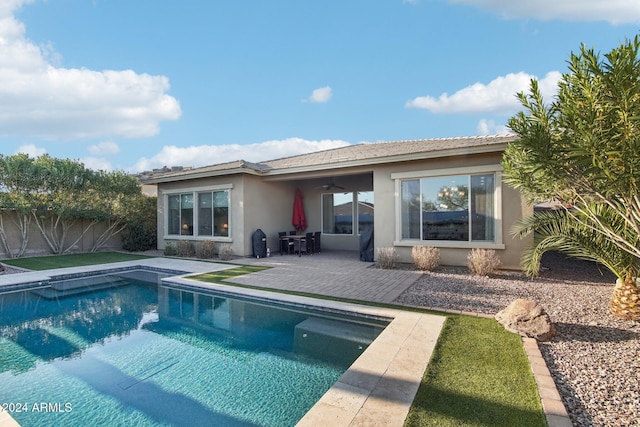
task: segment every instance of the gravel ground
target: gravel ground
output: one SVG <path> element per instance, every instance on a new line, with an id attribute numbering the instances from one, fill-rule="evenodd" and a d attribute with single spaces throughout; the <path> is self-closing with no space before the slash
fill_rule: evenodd
<path id="1" fill-rule="evenodd" d="M 461 310 L 484 313 L 493 315 L 517 298 L 533 299 L 541 304 L 557 327 L 557 335 L 551 341 L 539 344 L 574 426 L 640 426 L 640 323 L 618 320 L 609 313 L 608 304 L 616 278 L 609 273 L 603 274 L 593 263 L 567 259 L 557 254 L 545 254 L 542 265 L 549 268 L 534 280 L 529 280 L 518 273 L 504 273 L 490 277 L 473 277 L 464 268 L 442 268 L 424 275 L 394 302 L 401 304 Z"/>

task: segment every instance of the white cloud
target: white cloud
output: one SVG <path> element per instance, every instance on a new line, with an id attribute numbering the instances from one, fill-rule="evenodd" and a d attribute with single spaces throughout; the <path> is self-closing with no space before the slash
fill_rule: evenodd
<path id="1" fill-rule="evenodd" d="M 84 164 L 86 168 L 91 169 L 95 171 L 103 170 L 104 171 L 112 171 L 113 168 L 110 162 L 103 158 L 93 157 L 86 157 L 80 160 Z"/>
<path id="2" fill-rule="evenodd" d="M 306 100 L 313 103 L 326 103 L 331 99 L 333 94 L 330 86 L 326 86 L 313 90 L 312 95 Z"/>
<path id="3" fill-rule="evenodd" d="M 496 124 L 494 120 L 482 119 L 478 122 L 476 130 L 478 135 L 501 135 L 510 133 L 514 133 L 506 125 L 502 124 Z"/>
<path id="4" fill-rule="evenodd" d="M 19 153 L 23 153 L 28 155 L 33 158 L 46 154 L 47 150 L 44 148 L 37 147 L 33 144 L 26 144 L 21 146 L 16 150 L 16 154 Z"/>
<path id="5" fill-rule="evenodd" d="M 88 149 L 89 153 L 95 156 L 102 156 L 118 154 L 120 151 L 120 147 L 116 143 L 108 141 L 104 141 L 99 143 L 95 145 L 89 146 Z"/>
<path id="6" fill-rule="evenodd" d="M 430 96 L 421 96 L 409 101 L 404 105 L 408 108 L 414 108 L 425 109 L 433 113 L 489 113 L 512 114 L 520 109 L 520 104 L 516 97 L 516 92 L 528 92 L 531 79 L 536 77 L 523 72 L 512 73 L 496 78 L 488 84 L 477 83 L 459 90 L 451 95 L 444 93 L 437 98 Z M 549 100 L 557 93 L 557 84 L 561 76 L 560 72 L 552 71 L 539 81 L 540 90 L 544 97 Z"/>
<path id="7" fill-rule="evenodd" d="M 273 140 L 260 143 L 244 145 L 235 144 L 229 145 L 205 145 L 185 147 L 166 146 L 158 153 L 150 158 L 142 158 L 131 168 L 129 172 L 141 172 L 165 166 L 190 166 L 197 167 L 237 160 L 243 160 L 257 162 L 346 146 L 351 144 L 341 140 L 329 140 L 311 141 L 300 138 L 288 138 L 283 140 Z"/>
<path id="8" fill-rule="evenodd" d="M 524 1 L 503 0 L 449 0 L 450 3 L 470 4 L 500 15 L 507 19 L 522 18 L 531 18 L 545 20 L 585 21 L 589 22 L 596 21 L 604 21 L 615 25 L 640 22 L 640 3 L 636 0 L 531 0 Z"/>
<path id="9" fill-rule="evenodd" d="M 178 119 L 182 113 L 178 101 L 165 93 L 169 90 L 169 80 L 164 76 L 154 76 L 147 74 L 139 74 L 131 70 L 116 71 L 112 70 L 96 71 L 80 68 L 63 68 L 56 65 L 60 60 L 49 44 L 40 47 L 35 45 L 25 37 L 25 25 L 14 17 L 14 12 L 29 0 L 3 0 L 0 10 L 0 134 L 6 136 L 27 136 L 47 139 L 70 138 L 97 138 L 112 136 L 136 138 L 157 135 L 160 121 Z"/>

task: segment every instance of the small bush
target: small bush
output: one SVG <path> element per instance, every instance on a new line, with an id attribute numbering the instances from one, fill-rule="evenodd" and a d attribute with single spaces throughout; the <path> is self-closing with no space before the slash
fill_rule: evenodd
<path id="1" fill-rule="evenodd" d="M 195 250 L 193 245 L 190 241 L 186 240 L 181 240 L 177 242 L 176 247 L 177 256 L 182 257 L 194 257 L 195 255 Z"/>
<path id="2" fill-rule="evenodd" d="M 175 245 L 172 243 L 170 242 L 166 244 L 164 250 L 164 255 L 167 256 L 175 256 L 177 255 L 177 251 Z"/>
<path id="3" fill-rule="evenodd" d="M 206 241 L 201 241 L 196 244 L 195 252 L 197 258 L 206 259 L 213 259 L 216 253 L 215 242 L 211 240 L 204 240 Z"/>
<path id="4" fill-rule="evenodd" d="M 122 246 L 124 250 L 131 251 L 144 251 L 157 248 L 157 197 L 140 196 L 133 200 L 129 201 L 130 205 L 128 207 L 129 213 L 126 222 L 126 226 L 122 232 Z"/>
<path id="5" fill-rule="evenodd" d="M 396 250 L 392 247 L 385 248 L 377 248 L 377 262 L 379 267 L 383 269 L 394 269 L 396 266 L 399 260 Z"/>
<path id="6" fill-rule="evenodd" d="M 419 269 L 423 271 L 432 271 L 440 265 L 441 258 L 440 257 L 440 251 L 438 248 L 427 246 L 414 246 L 412 249 L 412 256 L 415 266 Z"/>
<path id="7" fill-rule="evenodd" d="M 475 248 L 467 255 L 467 266 L 472 274 L 482 276 L 487 276 L 495 272 L 495 270 L 499 268 L 501 262 L 496 254 L 495 250 L 488 250 Z"/>
<path id="8" fill-rule="evenodd" d="M 226 244 L 221 244 L 218 252 L 220 260 L 230 260 L 232 259 L 234 255 L 233 248 L 231 244 L 225 243 Z"/>

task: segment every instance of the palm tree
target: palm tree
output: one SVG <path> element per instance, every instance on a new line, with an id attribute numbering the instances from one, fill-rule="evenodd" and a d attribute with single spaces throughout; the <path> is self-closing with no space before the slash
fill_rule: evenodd
<path id="1" fill-rule="evenodd" d="M 592 227 L 586 226 L 587 218 L 583 217 L 580 222 L 576 222 L 575 215 L 580 215 L 568 209 L 557 209 L 550 211 L 540 211 L 520 222 L 514 230 L 514 234 L 519 237 L 523 237 L 529 234 L 534 233 L 534 244 L 523 253 L 522 262 L 526 274 L 530 277 L 538 275 L 542 256 L 545 252 L 554 250 L 576 258 L 592 261 L 603 265 L 618 277 L 610 303 L 610 311 L 618 317 L 627 320 L 640 319 L 640 293 L 634 279 L 640 275 L 640 259 L 626 251 L 622 250 L 609 239 L 605 238 L 602 234 L 593 232 Z M 590 208 L 596 213 L 602 221 L 610 221 L 612 228 L 619 228 L 622 224 L 613 224 L 618 217 L 610 212 L 606 205 L 593 204 Z"/>
<path id="2" fill-rule="evenodd" d="M 537 274 L 540 257 L 548 250 L 558 250 L 573 256 L 596 261 L 606 266 L 619 278 L 610 305 L 612 314 L 625 319 L 640 319 L 640 289 L 638 283 L 640 255 L 640 37 L 636 37 L 607 53 L 605 62 L 593 50 L 582 46 L 579 54 L 572 54 L 569 63 L 569 72 L 562 76 L 557 97 L 551 104 L 545 104 L 535 80 L 531 82 L 530 94 L 519 93 L 518 97 L 526 110 L 509 119 L 509 127 L 521 138 L 506 149 L 503 161 L 505 181 L 522 192 L 531 201 L 547 200 L 562 201 L 563 210 L 551 213 L 538 213 L 522 222 L 515 232 L 520 236 L 535 232 L 534 246 L 524 254 L 523 265 L 529 275 Z"/>

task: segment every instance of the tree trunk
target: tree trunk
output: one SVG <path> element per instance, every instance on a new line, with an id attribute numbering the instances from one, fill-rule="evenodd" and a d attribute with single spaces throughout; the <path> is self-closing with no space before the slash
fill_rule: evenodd
<path id="1" fill-rule="evenodd" d="M 612 314 L 624 320 L 640 320 L 640 288 L 637 281 L 635 283 L 631 280 L 617 279 L 613 294 L 610 303 L 610 310 Z"/>

